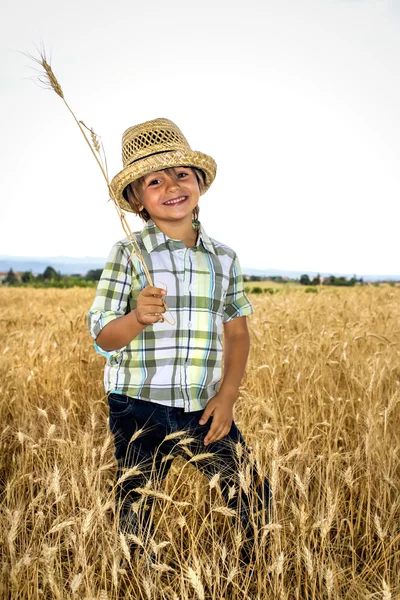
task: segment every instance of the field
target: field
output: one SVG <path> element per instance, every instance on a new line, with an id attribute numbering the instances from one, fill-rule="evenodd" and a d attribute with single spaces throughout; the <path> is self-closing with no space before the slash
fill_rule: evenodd
<path id="1" fill-rule="evenodd" d="M 308 294 L 301 288 L 281 288 L 277 294 L 250 295 L 256 311 L 249 321 L 253 346 L 234 417 L 252 451 L 259 471 L 267 475 L 272 485 L 275 510 L 274 521 L 260 531 L 255 562 L 246 569 L 239 562 L 240 532 L 230 514 L 224 512 L 217 485 L 211 485 L 188 462 L 176 459 L 157 501 L 155 517 L 159 524 L 154 539 L 142 543 L 157 554 L 155 565 L 144 556 L 130 558 L 125 538 L 119 535 L 114 516 L 115 464 L 102 379 L 103 359 L 95 353 L 84 321 L 95 291 L 91 289 L 49 290 L 0 288 L 1 420 L 1 454 L 0 597 L 18 599 L 137 599 L 200 600 L 261 599 L 394 600 L 400 597 L 400 489 L 399 466 L 400 438 L 400 288 L 366 286 L 347 289 L 327 288 Z"/>

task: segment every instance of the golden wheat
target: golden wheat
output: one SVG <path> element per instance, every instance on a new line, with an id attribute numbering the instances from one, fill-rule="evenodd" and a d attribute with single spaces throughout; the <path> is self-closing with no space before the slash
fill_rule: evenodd
<path id="1" fill-rule="evenodd" d="M 95 292 L 91 289 L 49 290 L 0 288 L 1 422 L 1 450 L 0 597 L 6 599 L 74 598 L 104 600 L 120 598 L 179 599 L 338 599 L 398 598 L 400 594 L 400 528 L 399 469 L 400 425 L 400 289 L 374 286 L 353 289 L 323 289 L 317 294 L 307 294 L 301 288 L 280 287 L 279 294 L 252 296 L 256 312 L 249 320 L 252 342 L 247 371 L 235 409 L 235 418 L 252 452 L 251 465 L 260 476 L 268 475 L 274 495 L 274 519 L 260 530 L 253 563 L 247 567 L 239 559 L 245 536 L 222 499 L 219 482 L 224 473 L 216 473 L 209 482 L 195 469 L 198 461 L 212 459 L 206 452 L 175 459 L 162 488 L 154 478 L 140 492 L 143 498 L 133 509 L 141 512 L 148 497 L 155 501 L 150 514 L 156 526 L 153 535 L 123 536 L 118 530 L 115 509 L 116 463 L 107 421 L 108 413 L 102 382 L 103 359 L 95 353 L 84 321 Z M 249 493 L 250 469 L 240 445 L 236 447 L 239 482 L 228 491 L 231 499 L 241 488 Z M 184 450 L 191 441 L 184 431 L 169 435 Z M 142 547 L 143 552 L 130 556 L 130 542 Z M 120 482 L 135 471 L 122 473 Z"/>

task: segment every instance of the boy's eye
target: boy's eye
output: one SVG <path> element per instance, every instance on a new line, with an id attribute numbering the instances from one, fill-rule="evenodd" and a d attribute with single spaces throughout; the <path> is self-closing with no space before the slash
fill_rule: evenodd
<path id="1" fill-rule="evenodd" d="M 161 181 L 158 179 L 154 179 L 152 180 L 148 183 L 149 187 L 151 185 L 155 185 L 159 183 Z"/>
<path id="2" fill-rule="evenodd" d="M 177 174 L 178 179 L 179 178 L 183 178 L 188 176 L 188 173 L 186 172 L 181 172 Z"/>

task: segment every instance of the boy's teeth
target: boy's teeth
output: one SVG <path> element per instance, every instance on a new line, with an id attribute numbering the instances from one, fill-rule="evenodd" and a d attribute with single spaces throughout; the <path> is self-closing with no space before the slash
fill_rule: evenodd
<path id="1" fill-rule="evenodd" d="M 184 197 L 180 197 L 182 198 L 179 198 L 175 200 L 171 201 L 168 201 L 164 204 L 176 204 L 174 203 L 180 202 L 186 198 Z"/>

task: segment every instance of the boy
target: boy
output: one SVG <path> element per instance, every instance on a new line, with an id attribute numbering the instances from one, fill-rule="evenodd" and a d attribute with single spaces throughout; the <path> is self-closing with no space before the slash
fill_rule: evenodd
<path id="1" fill-rule="evenodd" d="M 110 428 L 114 435 L 119 478 L 136 464 L 140 473 L 123 478 L 118 487 L 118 502 L 120 506 L 120 526 L 125 533 L 137 534 L 139 517 L 148 526 L 149 517 L 137 509 L 143 496 L 134 489 L 144 488 L 151 475 L 162 481 L 171 466 L 170 456 L 180 454 L 187 458 L 195 454 L 213 453 L 212 459 L 201 459 L 193 463 L 209 478 L 219 472 L 221 489 L 228 506 L 239 510 L 250 546 L 253 542 L 249 497 L 238 483 L 238 457 L 249 454 L 243 438 L 233 420 L 233 408 L 245 369 L 250 344 L 246 318 L 254 310 L 244 291 L 240 265 L 233 250 L 208 236 L 197 218 L 199 196 L 208 189 L 215 177 L 217 166 L 211 157 L 192 150 L 181 131 L 168 119 L 156 119 L 128 129 L 123 135 L 122 148 L 124 169 L 112 180 L 111 187 L 122 209 L 139 214 L 145 222 L 142 232 L 135 234 L 145 265 L 153 278 L 154 286 L 148 285 L 142 263 L 132 252 L 132 245 L 127 238 L 113 247 L 99 283 L 95 300 L 88 316 L 90 329 L 97 350 L 108 358 L 104 377 L 110 412 Z M 267 480 L 257 483 L 252 461 L 246 461 L 252 476 L 252 489 L 261 504 L 257 509 L 266 514 L 270 505 L 270 492 Z M 185 446 L 179 445 L 179 431 L 193 440 Z M 224 377 L 221 385 L 222 349 L 224 336 Z"/>

